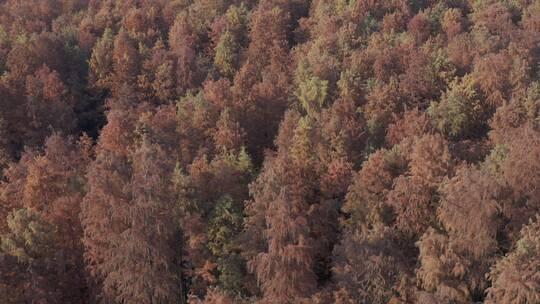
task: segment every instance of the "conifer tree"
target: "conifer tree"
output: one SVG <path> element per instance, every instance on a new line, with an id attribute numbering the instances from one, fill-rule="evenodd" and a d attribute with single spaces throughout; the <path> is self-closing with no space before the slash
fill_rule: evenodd
<path id="1" fill-rule="evenodd" d="M 52 303 L 62 302 L 62 281 L 57 270 L 63 261 L 57 256 L 58 250 L 56 246 L 57 242 L 55 238 L 57 234 L 56 227 L 42 218 L 38 213 L 27 208 L 15 210 L 8 215 L 7 222 L 9 229 L 7 233 L 1 235 L 0 256 L 2 260 L 3 274 L 9 277 L 6 299 L 7 303 L 11 300 L 15 302 L 35 302 L 44 301 Z"/>
<path id="2" fill-rule="evenodd" d="M 278 196 L 269 205 L 265 218 L 267 225 L 263 235 L 267 241 L 267 251 L 258 254 L 250 264 L 261 284 L 265 299 L 269 302 L 280 303 L 292 303 L 302 298 L 309 297 L 316 287 L 316 277 L 313 271 L 312 240 L 309 235 L 307 224 L 308 220 L 303 212 L 306 208 L 301 198 L 295 196 L 294 192 L 286 188 L 282 188 Z"/>
<path id="3" fill-rule="evenodd" d="M 120 235 L 119 241 L 112 249 L 114 254 L 108 257 L 113 267 L 113 271 L 108 273 L 104 288 L 116 291 L 115 301 L 120 302 L 154 303 L 167 302 L 178 302 L 181 296 L 180 291 L 178 264 L 176 265 L 181 244 L 175 219 L 174 197 L 171 190 L 172 174 L 172 167 L 162 149 L 147 138 L 143 138 L 143 142 L 132 155 L 133 169 L 131 184 L 131 202 L 124 206 L 125 210 L 121 212 L 127 216 L 123 220 L 127 227 Z M 112 206 L 114 210 L 121 206 Z"/>
<path id="4" fill-rule="evenodd" d="M 111 29 L 107 28 L 103 34 L 103 36 L 99 38 L 93 48 L 90 60 L 90 80 L 93 85 L 101 89 L 111 89 L 112 85 L 113 63 L 114 37 Z"/>
<path id="5" fill-rule="evenodd" d="M 524 227 L 520 233 L 521 237 L 516 244 L 515 248 L 493 266 L 489 275 L 492 285 L 488 290 L 486 303 L 532 303 L 540 301 L 538 270 L 539 261 L 538 252 L 540 244 L 539 235 L 540 235 L 539 218 L 537 217 Z"/>

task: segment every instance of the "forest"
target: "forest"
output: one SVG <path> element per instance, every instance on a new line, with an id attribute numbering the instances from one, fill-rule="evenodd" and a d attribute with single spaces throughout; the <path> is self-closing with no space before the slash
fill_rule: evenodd
<path id="1" fill-rule="evenodd" d="M 0 0 L 0 304 L 470 304 L 540 304 L 540 0 Z"/>

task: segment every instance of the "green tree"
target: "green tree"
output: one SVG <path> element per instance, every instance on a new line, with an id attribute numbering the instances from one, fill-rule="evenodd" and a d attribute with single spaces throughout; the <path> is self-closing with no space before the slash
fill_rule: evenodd
<path id="1" fill-rule="evenodd" d="M 316 76 L 313 76 L 305 81 L 303 81 L 298 85 L 298 89 L 296 95 L 302 106 L 309 116 L 315 116 L 320 113 L 325 104 L 327 96 L 328 85 L 328 81 L 320 79 Z"/>
<path id="2" fill-rule="evenodd" d="M 218 70 L 223 76 L 227 77 L 232 78 L 236 72 L 238 66 L 239 54 L 239 45 L 234 36 L 227 30 L 222 34 L 216 47 L 215 55 L 214 59 L 214 63 Z"/>
<path id="3" fill-rule="evenodd" d="M 114 35 L 111 29 L 107 28 L 94 46 L 92 52 L 89 65 L 90 65 L 90 82 L 99 89 L 111 89 L 112 86 L 113 64 Z"/>
<path id="4" fill-rule="evenodd" d="M 236 292 L 238 294 L 245 292 L 244 289 L 246 274 L 245 262 L 240 254 L 239 239 L 238 239 L 243 227 L 243 217 L 242 206 L 234 202 L 230 196 L 224 196 L 216 203 L 209 222 L 208 237 L 208 246 L 212 254 L 217 258 L 218 282 L 224 289 Z"/>
<path id="5" fill-rule="evenodd" d="M 30 209 L 25 208 L 15 210 L 8 215 L 7 222 L 9 231 L 1 236 L 0 255 L 7 255 L 2 258 L 3 262 L 11 257 L 15 260 L 8 268 L 5 273 L 10 281 L 6 281 L 10 289 L 20 297 L 17 301 L 33 302 L 45 300 L 53 303 L 61 300 L 62 292 L 61 286 L 57 276 L 59 267 L 63 261 L 58 259 L 58 252 L 56 235 L 57 231 L 56 227 L 42 218 L 40 214 Z M 18 276 L 9 276 L 10 272 L 19 272 Z"/>
<path id="6" fill-rule="evenodd" d="M 481 136 L 485 131 L 487 123 L 487 115 L 490 109 L 484 103 L 481 95 L 474 80 L 469 76 L 465 76 L 464 78 L 455 80 L 444 94 L 439 102 L 433 102 L 427 111 L 435 128 L 442 133 L 453 139 L 461 139 Z"/>

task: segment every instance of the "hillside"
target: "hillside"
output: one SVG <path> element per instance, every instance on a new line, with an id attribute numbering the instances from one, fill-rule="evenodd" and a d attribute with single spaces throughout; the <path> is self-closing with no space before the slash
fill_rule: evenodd
<path id="1" fill-rule="evenodd" d="M 540 304 L 540 0 L 0 0 L 0 303 L 180 304 L 355 304 Z"/>

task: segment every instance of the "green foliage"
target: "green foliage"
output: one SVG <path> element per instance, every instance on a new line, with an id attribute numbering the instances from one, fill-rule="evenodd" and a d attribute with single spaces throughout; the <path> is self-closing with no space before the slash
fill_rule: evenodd
<path id="1" fill-rule="evenodd" d="M 243 146 L 237 157 L 237 167 L 241 172 L 245 172 L 251 175 L 253 172 L 253 166 L 252 161 L 250 156 L 246 150 Z"/>
<path id="2" fill-rule="evenodd" d="M 17 258 L 19 262 L 27 265 L 31 267 L 49 265 L 54 257 L 55 234 L 56 230 L 55 226 L 47 222 L 37 213 L 29 209 L 20 209 L 14 211 L 8 215 L 7 221 L 9 232 L 1 237 L 1 247 L 2 251 Z"/>
<path id="3" fill-rule="evenodd" d="M 315 145 L 313 139 L 315 128 L 313 119 L 307 116 L 300 119 L 296 128 L 294 131 L 294 135 L 292 141 L 292 145 L 290 150 L 291 158 L 301 167 L 306 168 L 314 162 L 316 157 L 316 153 L 314 153 Z"/>
<path id="4" fill-rule="evenodd" d="M 217 260 L 219 274 L 218 281 L 223 288 L 240 293 L 244 292 L 245 261 L 240 257 L 238 243 L 238 236 L 242 230 L 243 218 L 243 213 L 238 203 L 234 202 L 230 196 L 224 196 L 216 203 L 209 222 L 209 228 L 207 233 L 209 238 L 208 247 Z"/>
<path id="5" fill-rule="evenodd" d="M 243 46 L 247 41 L 247 36 L 249 21 L 249 16 L 250 12 L 243 1 L 239 6 L 235 5 L 230 6 L 225 15 L 227 19 L 228 24 L 227 31 L 230 31 L 233 36 L 235 41 Z"/>
<path id="6" fill-rule="evenodd" d="M 90 68 L 90 78 L 97 88 L 111 88 L 113 66 L 114 33 L 111 29 L 107 28 L 100 39 L 98 40 L 93 49 L 89 64 Z"/>
<path id="7" fill-rule="evenodd" d="M 216 51 L 214 61 L 214 63 L 218 69 L 221 74 L 227 77 L 231 77 L 234 76 L 238 63 L 238 58 L 239 46 L 234 37 L 229 31 L 225 31 L 227 32 L 223 33 L 216 47 Z"/>
<path id="8" fill-rule="evenodd" d="M 527 114 L 527 116 L 531 121 L 535 121 L 536 123 L 540 123 L 540 83 L 537 81 L 535 81 L 527 88 L 526 95 L 524 99 L 523 105 Z"/>
<path id="9" fill-rule="evenodd" d="M 300 83 L 297 90 L 296 95 L 301 104 L 303 108 L 309 116 L 315 116 L 319 114 L 325 104 L 326 99 L 327 95 L 328 85 L 328 81 L 320 79 L 316 76 L 313 76 L 306 81 Z"/>
<path id="10" fill-rule="evenodd" d="M 212 105 L 205 99 L 203 93 L 194 94 L 190 92 L 185 96 L 180 99 L 177 103 L 178 113 L 178 119 L 181 121 L 187 121 L 192 120 L 195 125 L 201 125 L 209 123 L 206 119 L 209 114 L 210 110 L 212 109 Z"/>
<path id="11" fill-rule="evenodd" d="M 505 161 L 509 151 L 508 146 L 501 144 L 494 147 L 486 158 L 485 162 L 482 165 L 495 174 L 499 175 L 502 174 L 502 167 Z"/>
<path id="12" fill-rule="evenodd" d="M 369 37 L 380 29 L 381 25 L 380 21 L 375 17 L 370 14 L 368 14 L 363 20 L 361 25 L 359 26 L 362 30 L 364 37 Z"/>
<path id="13" fill-rule="evenodd" d="M 456 75 L 456 68 L 451 62 L 446 54 L 442 50 L 438 49 L 431 57 L 432 57 L 430 61 L 431 67 L 432 72 L 433 70 L 433 86 L 441 86 L 446 87 L 451 84 L 454 79 Z"/>
<path id="14" fill-rule="evenodd" d="M 248 21 L 248 16 L 249 12 L 244 2 L 242 2 L 239 6 L 235 5 L 231 5 L 229 8 L 226 13 L 227 19 L 232 26 L 236 26 L 245 25 Z"/>
<path id="15" fill-rule="evenodd" d="M 32 37 L 29 33 L 25 32 L 20 32 L 16 37 L 14 42 L 21 45 L 26 45 L 32 38 Z"/>
<path id="16" fill-rule="evenodd" d="M 427 111 L 432 120 L 433 124 L 437 130 L 453 139 L 461 139 L 471 136 L 480 135 L 482 125 L 486 123 L 484 120 L 484 114 L 485 108 L 483 105 L 481 97 L 478 92 L 476 85 L 469 75 L 460 80 L 455 80 L 444 94 L 439 102 L 432 102 Z"/>
<path id="17" fill-rule="evenodd" d="M 7 42 L 8 38 L 8 36 L 3 26 L 0 25 L 0 44 L 3 44 Z"/>
<path id="18" fill-rule="evenodd" d="M 242 229 L 242 222 L 243 218 L 241 210 L 230 196 L 225 196 L 217 202 L 212 214 L 208 233 L 209 235 L 209 242 L 208 247 L 215 256 L 220 257 L 225 257 L 233 252 L 234 248 L 233 240 Z"/>

